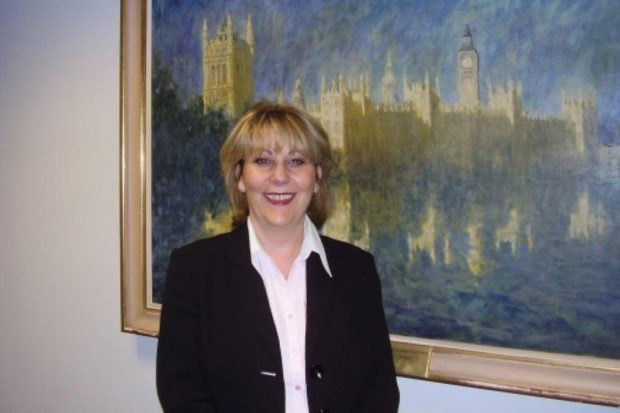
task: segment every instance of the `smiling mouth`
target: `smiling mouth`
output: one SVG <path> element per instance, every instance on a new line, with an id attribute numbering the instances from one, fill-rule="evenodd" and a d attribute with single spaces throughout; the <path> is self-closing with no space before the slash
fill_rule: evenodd
<path id="1" fill-rule="evenodd" d="M 265 193 L 265 196 L 270 203 L 279 205 L 283 205 L 289 203 L 293 198 L 295 194 L 293 193 Z"/>

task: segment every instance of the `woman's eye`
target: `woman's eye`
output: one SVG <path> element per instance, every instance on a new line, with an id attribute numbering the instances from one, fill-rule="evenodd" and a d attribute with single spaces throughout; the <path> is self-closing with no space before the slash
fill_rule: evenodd
<path id="1" fill-rule="evenodd" d="M 267 166 L 271 164 L 271 160 L 267 158 L 263 157 L 257 157 L 255 158 L 254 159 L 254 163 L 260 166 Z"/>
<path id="2" fill-rule="evenodd" d="M 290 165 L 295 166 L 301 166 L 305 164 L 306 163 L 305 159 L 301 158 L 294 158 L 289 161 Z"/>

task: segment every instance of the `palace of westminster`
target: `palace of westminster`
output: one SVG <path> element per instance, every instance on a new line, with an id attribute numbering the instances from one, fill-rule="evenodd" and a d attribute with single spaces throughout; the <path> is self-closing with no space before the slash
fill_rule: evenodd
<path id="1" fill-rule="evenodd" d="M 458 77 L 458 103 L 449 105 L 442 101 L 438 79 L 431 81 L 427 73 L 423 81 L 409 81 L 405 75 L 399 82 L 394 72 L 392 52 L 387 52 L 384 73 L 379 85 L 380 99 L 373 98 L 368 75 L 346 80 L 343 75 L 331 81 L 321 80 L 319 103 L 313 104 L 305 101 L 303 79 L 297 80 L 290 102 L 309 112 L 320 121 L 328 133 L 334 150 L 339 153 L 349 174 L 356 174 L 350 154 L 367 153 L 381 153 L 382 147 L 397 144 L 394 154 L 434 160 L 429 162 L 460 174 L 466 174 L 485 164 L 486 171 L 518 180 L 532 171 L 553 165 L 560 173 L 569 166 L 572 174 L 578 171 L 604 170 L 618 176 L 619 147 L 609 147 L 599 144 L 597 101 L 592 97 L 564 97 L 559 115 L 530 115 L 524 111 L 521 84 L 510 80 L 501 85 L 488 84 L 486 103 L 480 97 L 480 60 L 470 29 L 466 25 L 455 60 Z M 232 18 L 228 16 L 213 38 L 209 37 L 208 23 L 204 21 L 202 38 L 204 79 L 203 97 L 205 107 L 223 107 L 232 118 L 238 117 L 254 100 L 253 58 L 256 48 L 251 16 L 247 19 L 245 37 L 238 36 L 234 29 Z M 604 230 L 600 210 L 586 193 L 577 193 L 569 202 L 570 224 L 565 230 L 572 238 L 587 237 Z M 504 217 L 496 223 L 496 238 L 510 243 L 513 250 L 517 244 L 531 245 L 531 222 L 524 211 L 527 207 L 506 203 Z M 336 191 L 336 215 L 331 218 L 325 231 L 368 247 L 368 228 L 353 236 L 349 230 L 351 194 L 348 186 Z M 438 212 L 429 208 L 414 234 L 407 239 L 410 249 L 425 249 L 435 261 L 435 245 L 440 245 L 442 235 L 433 230 L 428 235 L 424 225 L 437 226 L 432 222 Z M 460 229 L 470 233 L 470 246 L 476 237 L 470 225 L 462 224 Z M 402 151 L 403 141 L 410 149 Z M 376 165 L 390 161 L 382 158 Z M 527 196 L 527 188 L 519 196 Z M 475 264 L 469 268 L 475 273 Z"/>
<path id="2" fill-rule="evenodd" d="M 342 75 L 328 84 L 322 79 L 319 105 L 307 105 L 304 97 L 303 80 L 296 81 L 292 102 L 306 110 L 322 122 L 332 140 L 333 147 L 338 150 L 346 150 L 346 142 L 354 137 L 348 135 L 354 130 L 367 131 L 374 129 L 361 126 L 374 123 L 385 125 L 384 119 L 406 125 L 412 130 L 420 130 L 414 136 L 421 136 L 437 125 L 455 124 L 455 130 L 461 130 L 460 120 L 471 118 L 482 124 L 495 123 L 495 128 L 481 127 L 481 132 L 500 129 L 517 131 L 523 124 L 547 123 L 551 129 L 559 129 L 564 133 L 568 130 L 574 132 L 572 142 L 566 143 L 567 147 L 584 156 L 598 143 L 597 120 L 597 105 L 593 98 L 564 99 L 561 115 L 556 118 L 546 117 L 528 117 L 523 110 L 521 85 L 510 80 L 503 86 L 488 86 L 488 106 L 484 107 L 480 97 L 480 68 L 479 55 L 474 45 L 472 34 L 466 26 L 457 55 L 459 98 L 459 103 L 451 107 L 444 104 L 441 99 L 438 78 L 431 84 L 428 74 L 423 82 L 407 81 L 406 73 L 402 81 L 402 101 L 397 101 L 398 82 L 394 73 L 392 55 L 388 50 L 384 74 L 381 80 L 381 101 L 376 103 L 371 96 L 368 76 L 362 76 L 358 79 L 344 79 Z M 203 96 L 205 107 L 220 107 L 225 109 L 232 118 L 238 117 L 254 100 L 253 56 L 256 50 L 251 15 L 247 21 L 245 38 L 238 36 L 234 29 L 230 14 L 211 40 L 208 34 L 208 25 L 205 18 L 203 29 L 203 58 L 204 80 Z M 363 139 L 359 134 L 354 139 Z"/>

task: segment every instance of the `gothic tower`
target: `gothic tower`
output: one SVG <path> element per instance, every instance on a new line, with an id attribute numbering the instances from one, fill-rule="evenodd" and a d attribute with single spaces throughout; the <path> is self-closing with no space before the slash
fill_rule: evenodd
<path id="1" fill-rule="evenodd" d="M 345 148 L 345 108 L 348 92 L 345 87 L 344 82 L 344 78 L 341 73 L 336 81 L 335 78 L 328 86 L 323 77 L 321 80 L 321 96 L 319 113 L 317 117 L 328 134 L 333 151 L 343 151 Z"/>
<path id="2" fill-rule="evenodd" d="M 459 101 L 460 105 L 469 108 L 474 108 L 479 107 L 480 103 L 479 86 L 479 56 L 473 42 L 473 37 L 467 24 L 463 35 L 457 57 L 459 80 Z"/>
<path id="3" fill-rule="evenodd" d="M 563 112 L 566 118 L 574 125 L 575 135 L 574 147 L 577 154 L 581 156 L 592 156 L 595 148 L 598 144 L 599 137 L 598 124 L 598 112 L 596 100 L 592 98 L 584 98 L 573 99 L 565 98 L 563 104 Z"/>
<path id="4" fill-rule="evenodd" d="M 393 63 L 392 50 L 388 50 L 385 69 L 381 84 L 383 103 L 390 104 L 396 102 L 396 80 L 393 69 Z"/>
<path id="5" fill-rule="evenodd" d="M 305 100 L 304 89 L 303 81 L 301 79 L 297 79 L 295 83 L 294 91 L 293 93 L 292 100 L 294 105 L 299 108 L 305 110 L 306 106 Z"/>
<path id="6" fill-rule="evenodd" d="M 238 117 L 254 100 L 253 58 L 254 50 L 254 37 L 251 14 L 248 18 L 245 39 L 239 38 L 234 30 L 232 18 L 229 14 L 225 22 L 221 25 L 214 39 L 209 39 L 208 26 L 206 19 L 204 20 L 202 45 L 203 49 L 203 71 L 204 75 L 203 100 L 205 107 L 222 108 L 233 118 Z"/>

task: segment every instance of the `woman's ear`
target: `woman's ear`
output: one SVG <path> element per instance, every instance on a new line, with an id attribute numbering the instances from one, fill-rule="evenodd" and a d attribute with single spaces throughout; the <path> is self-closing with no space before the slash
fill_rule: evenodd
<path id="1" fill-rule="evenodd" d="M 318 183 L 321 181 L 322 175 L 322 169 L 320 165 L 319 165 L 317 166 L 316 167 L 316 181 L 314 185 L 314 193 L 318 193 L 320 188 L 320 184 Z"/>
<path id="2" fill-rule="evenodd" d="M 246 189 L 241 176 L 242 174 L 241 164 L 239 163 L 238 163 L 235 168 L 235 175 L 237 182 L 237 188 L 241 193 L 245 193 Z"/>

